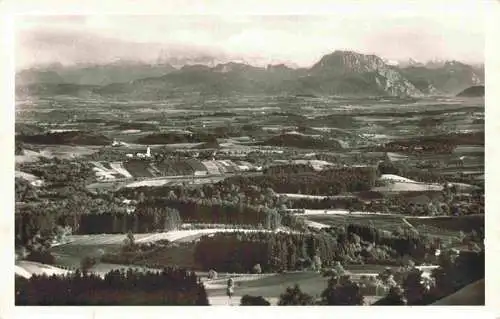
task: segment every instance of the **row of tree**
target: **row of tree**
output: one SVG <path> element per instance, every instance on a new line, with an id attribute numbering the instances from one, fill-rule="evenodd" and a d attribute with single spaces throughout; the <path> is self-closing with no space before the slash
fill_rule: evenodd
<path id="1" fill-rule="evenodd" d="M 347 167 L 343 168 L 338 168 L 326 169 L 319 172 L 313 172 L 307 171 L 296 173 L 288 172 L 288 170 L 281 172 L 277 168 L 271 169 L 271 173 L 258 176 L 246 177 L 238 176 L 226 179 L 224 182 L 239 185 L 256 185 L 262 188 L 270 188 L 279 193 L 298 193 L 314 195 L 323 195 L 327 194 L 332 195 L 348 192 L 365 191 L 371 189 L 375 184 L 377 177 L 377 172 L 375 168 L 371 167 Z"/>
<path id="2" fill-rule="evenodd" d="M 206 200 L 155 198 L 142 202 L 137 205 L 136 210 L 136 215 L 143 215 L 152 212 L 159 212 L 173 208 L 178 210 L 183 222 L 190 223 L 232 224 L 235 225 L 261 225 L 266 228 L 276 228 L 280 226 L 280 216 L 276 209 L 271 209 L 264 206 L 253 206 L 241 204 L 236 204 L 224 202 L 220 203 L 215 203 L 210 200 Z"/>
<path id="3" fill-rule="evenodd" d="M 64 276 L 41 276 L 35 275 L 28 279 L 16 277 L 15 286 L 16 293 L 15 298 L 16 305 L 120 305 L 208 305 L 207 295 L 203 285 L 194 273 L 181 269 L 166 268 L 161 272 L 142 272 L 131 270 L 126 271 L 112 270 L 103 277 L 97 275 L 77 272 Z"/>

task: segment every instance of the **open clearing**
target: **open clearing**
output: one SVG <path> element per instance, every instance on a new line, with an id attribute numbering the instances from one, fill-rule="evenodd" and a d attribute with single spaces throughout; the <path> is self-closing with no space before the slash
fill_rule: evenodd
<path id="1" fill-rule="evenodd" d="M 245 229 L 234 229 L 215 228 L 211 229 L 185 230 L 153 233 L 134 234 L 136 243 L 143 243 L 154 242 L 160 240 L 167 240 L 173 242 L 181 240 L 187 237 L 191 238 L 191 240 L 207 235 L 214 234 L 220 232 L 273 232 L 269 230 Z M 122 244 L 127 234 L 97 234 L 95 235 L 72 235 L 67 237 L 68 241 L 65 245 L 83 245 L 81 246 L 111 245 Z"/>
<path id="2" fill-rule="evenodd" d="M 25 278 L 29 278 L 33 275 L 40 275 L 44 274 L 49 276 L 56 275 L 63 275 L 71 272 L 64 269 L 49 265 L 36 262 L 26 261 L 17 261 L 15 267 L 15 273 Z"/>
<path id="3" fill-rule="evenodd" d="M 286 287 L 296 284 L 300 285 L 302 291 L 313 295 L 317 294 L 326 288 L 327 284 L 327 280 L 319 274 L 314 272 L 294 272 L 264 277 L 257 280 L 245 281 L 239 281 L 235 277 L 235 293 L 241 296 L 247 294 L 255 296 L 262 296 L 266 298 L 271 297 L 279 297 L 279 295 L 285 291 Z M 213 289 L 208 288 L 208 292 L 210 296 L 226 296 L 225 285 L 224 287 Z"/>
<path id="4" fill-rule="evenodd" d="M 373 186 L 372 191 L 376 192 L 387 193 L 413 192 L 434 191 L 439 192 L 443 190 L 443 186 L 438 184 L 423 183 L 417 182 L 392 181 L 391 181 L 387 185 L 374 187 Z"/>
<path id="5" fill-rule="evenodd" d="M 42 180 L 36 176 L 28 173 L 16 170 L 15 173 L 15 178 L 19 178 L 24 180 L 28 182 L 33 186 L 37 186 L 36 187 L 44 185 L 43 184 L 43 180 Z"/>

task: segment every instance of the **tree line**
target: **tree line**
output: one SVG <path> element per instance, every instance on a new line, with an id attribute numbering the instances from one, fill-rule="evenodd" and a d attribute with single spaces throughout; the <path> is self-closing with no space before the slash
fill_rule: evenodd
<path id="1" fill-rule="evenodd" d="M 255 206 L 238 203 L 230 203 L 226 202 L 218 203 L 210 200 L 182 199 L 156 198 L 152 198 L 138 204 L 136 208 L 136 214 L 141 215 L 151 211 L 162 211 L 172 208 L 178 211 L 183 222 L 188 223 L 201 223 L 222 224 L 245 225 L 260 225 L 265 228 L 276 228 L 280 226 L 280 216 L 276 210 L 262 206 Z"/>
<path id="2" fill-rule="evenodd" d="M 301 233 L 297 234 L 277 233 L 221 233 L 202 237 L 195 247 L 195 260 L 206 269 L 214 269 L 227 272 L 250 272 L 254 264 L 260 264 L 263 272 L 274 272 L 286 270 L 300 270 L 312 267 L 318 267 L 318 261 L 323 266 L 330 266 L 337 261 L 345 263 L 373 263 L 399 265 L 408 256 L 421 263 L 429 259 L 437 244 L 429 239 L 406 232 L 396 235 L 382 235 L 375 229 L 357 225 L 350 225 L 344 229 L 333 229 L 316 233 Z"/>
<path id="3" fill-rule="evenodd" d="M 225 179 L 222 183 L 239 185 L 256 185 L 262 188 L 270 188 L 279 193 L 297 193 L 313 195 L 336 195 L 347 192 L 365 191 L 371 189 L 375 184 L 377 173 L 376 169 L 372 167 L 346 167 L 340 168 L 327 169 L 317 172 L 310 172 L 306 171 L 297 173 L 290 173 L 286 170 L 282 172 L 277 169 L 272 169 L 273 173 L 256 176 L 236 176 Z"/>
<path id="4" fill-rule="evenodd" d="M 64 276 L 58 276 L 34 275 L 28 279 L 16 277 L 15 284 L 16 293 L 15 298 L 16 305 L 40 305 L 44 306 L 55 305 L 182 305 L 208 305 L 207 295 L 204 286 L 193 272 L 189 272 L 183 269 L 166 268 L 160 272 L 142 272 L 135 270 L 113 270 L 107 273 L 102 277 L 98 275 L 83 273 L 78 270 L 71 274 Z"/>

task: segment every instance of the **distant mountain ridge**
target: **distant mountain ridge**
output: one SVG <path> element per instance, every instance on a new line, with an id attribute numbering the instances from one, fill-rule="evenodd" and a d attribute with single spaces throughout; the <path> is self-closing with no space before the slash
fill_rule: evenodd
<path id="1" fill-rule="evenodd" d="M 29 69 L 20 71 L 16 75 L 16 84 L 24 85 L 37 84 L 46 84 L 50 83 L 61 84 L 65 83 L 69 84 L 86 85 L 106 85 L 114 83 L 124 83 L 143 78 L 154 77 L 158 77 L 177 70 L 169 64 L 156 64 L 156 65 L 137 63 L 114 63 L 105 65 L 78 65 L 67 67 L 56 65 L 41 69 Z"/>
<path id="2" fill-rule="evenodd" d="M 50 87 L 57 87 L 57 94 L 62 94 L 60 84 L 88 85 L 99 86 L 89 90 L 95 94 L 154 99 L 159 99 L 181 94 L 221 95 L 244 94 L 285 94 L 315 96 L 322 95 L 355 96 L 412 96 L 435 95 L 454 95 L 466 88 L 484 82 L 484 70 L 455 61 L 446 62 L 440 67 L 427 68 L 415 62 L 411 66 L 401 67 L 387 63 L 381 58 L 375 55 L 368 55 L 350 51 L 335 51 L 324 56 L 310 68 L 291 68 L 281 64 L 259 67 L 237 62 L 220 63 L 214 66 L 208 66 L 204 64 L 184 65 L 179 70 L 168 64 L 158 64 L 124 63 L 99 66 L 55 67 L 39 70 L 27 70 L 19 72 L 16 77 L 17 85 L 24 87 L 21 91 L 27 94 L 41 92 L 50 94 Z"/>
<path id="3" fill-rule="evenodd" d="M 440 92 L 447 94 L 455 95 L 468 87 L 478 85 L 484 84 L 484 66 L 483 68 L 471 66 L 457 61 L 448 61 L 439 65 L 433 65 L 432 67 L 424 66 L 411 66 L 400 69 L 402 75 L 417 86 L 421 90 L 425 93 L 432 94 L 431 91 Z"/>

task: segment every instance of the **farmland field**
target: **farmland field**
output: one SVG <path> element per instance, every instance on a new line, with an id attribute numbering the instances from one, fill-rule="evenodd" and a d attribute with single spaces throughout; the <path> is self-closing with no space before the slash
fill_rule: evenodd
<path id="1" fill-rule="evenodd" d="M 308 220 L 330 226 L 340 226 L 352 224 L 355 224 L 371 226 L 381 230 L 392 231 L 403 228 L 408 228 L 408 224 L 403 221 L 405 217 L 392 215 L 343 215 L 327 214 L 323 215 L 319 214 L 317 215 L 307 215 Z M 460 230 L 467 231 L 467 227 L 464 225 L 461 227 L 447 227 L 445 223 L 434 222 L 434 218 L 430 219 L 406 217 L 406 219 L 415 229 L 434 237 L 447 238 L 452 238 L 458 235 Z"/>

